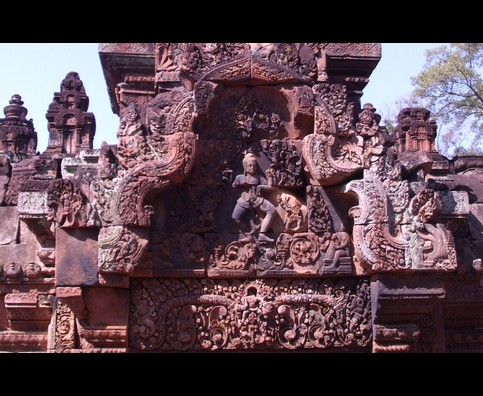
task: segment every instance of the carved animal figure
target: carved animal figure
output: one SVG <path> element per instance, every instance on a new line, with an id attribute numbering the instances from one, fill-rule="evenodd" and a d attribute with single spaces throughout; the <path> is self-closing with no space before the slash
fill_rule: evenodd
<path id="1" fill-rule="evenodd" d="M 286 214 L 283 224 L 284 226 L 284 232 L 296 232 L 301 231 L 303 227 L 304 215 L 303 206 L 301 202 L 295 197 L 286 193 L 282 193 L 277 196 L 277 200 L 280 206 L 285 210 Z"/>

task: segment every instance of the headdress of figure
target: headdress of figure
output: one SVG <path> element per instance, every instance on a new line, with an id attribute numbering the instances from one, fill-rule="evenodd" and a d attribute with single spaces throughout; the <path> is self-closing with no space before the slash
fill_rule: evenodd
<path id="1" fill-rule="evenodd" d="M 251 153 L 246 153 L 243 160 L 242 160 L 244 172 L 246 175 L 248 163 L 252 161 L 255 161 L 256 163 L 256 157 Z"/>

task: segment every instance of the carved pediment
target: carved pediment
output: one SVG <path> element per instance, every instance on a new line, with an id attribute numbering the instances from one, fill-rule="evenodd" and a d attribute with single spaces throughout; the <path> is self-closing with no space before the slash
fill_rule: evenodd
<path id="1" fill-rule="evenodd" d="M 380 125 L 381 117 L 371 103 L 360 103 L 361 91 L 382 54 L 378 43 L 110 43 L 99 47 L 114 111 L 121 116 L 116 141 L 91 148 L 96 119 L 87 111 L 89 99 L 77 72 L 68 72 L 48 109 L 49 146 L 45 154 L 35 155 L 36 134 L 18 95 L 14 95 L 0 122 L 0 214 L 3 221 L 0 239 L 0 347 L 9 350 L 47 350 L 53 352 L 290 351 L 334 352 L 445 351 L 445 346 L 481 349 L 481 272 L 483 200 L 479 181 L 481 162 L 477 157 L 449 160 L 435 150 L 436 125 L 425 108 L 403 108 L 393 131 Z"/>

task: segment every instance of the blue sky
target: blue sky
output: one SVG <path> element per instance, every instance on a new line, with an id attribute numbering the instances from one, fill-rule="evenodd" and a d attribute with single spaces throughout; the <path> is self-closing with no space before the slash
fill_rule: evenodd
<path id="1" fill-rule="evenodd" d="M 372 103 L 379 113 L 384 117 L 383 113 L 393 106 L 397 99 L 404 96 L 408 96 L 412 92 L 413 87 L 410 81 L 411 77 L 415 77 L 422 69 L 426 61 L 425 50 L 436 48 L 446 43 L 382 43 L 382 57 L 372 74 L 361 99 L 361 103 Z"/>
<path id="2" fill-rule="evenodd" d="M 47 146 L 48 140 L 47 122 L 45 115 L 49 106 L 53 99 L 54 92 L 60 92 L 60 83 L 69 71 L 77 71 L 89 97 L 89 111 L 94 113 L 96 120 L 96 132 L 94 142 L 94 147 L 99 148 L 103 140 L 113 144 L 117 142 L 116 134 L 119 123 L 119 118 L 113 114 L 111 109 L 104 77 L 99 59 L 97 43 L 43 43 L 26 44 L 28 43 L 1 44 L 0 46 L 0 110 L 7 105 L 13 94 L 19 94 L 24 102 L 24 107 L 28 109 L 27 119 L 32 118 L 38 137 L 38 143 L 37 150 L 43 152 Z M 4 118 L 3 111 L 0 116 Z"/>
<path id="3" fill-rule="evenodd" d="M 10 43 L 0 43 L 0 110 L 7 105 L 13 94 L 20 94 L 28 111 L 27 118 L 32 118 L 38 135 L 38 151 L 44 151 L 48 141 L 47 121 L 45 115 L 49 105 L 52 101 L 54 92 L 59 92 L 62 80 L 69 71 L 77 71 L 83 82 L 90 102 L 89 109 L 96 117 L 96 133 L 93 147 L 98 149 L 103 141 L 113 144 L 117 142 L 116 134 L 119 122 L 118 117 L 112 113 L 98 53 L 98 43 Z M 382 58 L 372 75 L 361 99 L 362 104 L 369 102 L 373 104 L 384 119 L 383 111 L 392 105 L 398 98 L 409 94 L 413 90 L 409 79 L 421 70 L 425 61 L 425 49 L 437 47 L 441 43 L 382 43 Z M 0 117 L 4 116 L 2 111 Z"/>

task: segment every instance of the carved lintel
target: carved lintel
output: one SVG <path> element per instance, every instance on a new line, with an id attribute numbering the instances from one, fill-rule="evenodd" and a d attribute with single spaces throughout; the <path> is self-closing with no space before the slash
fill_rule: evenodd
<path id="1" fill-rule="evenodd" d="M 180 351 L 195 350 L 281 350 L 311 349 L 330 350 L 341 348 L 348 350 L 364 350 L 370 346 L 372 335 L 369 284 L 367 280 L 352 278 L 340 280 L 301 279 L 297 282 L 290 279 L 223 280 L 167 279 L 133 280 L 130 299 L 131 309 L 129 330 L 130 346 L 135 350 L 176 350 Z"/>
<path id="2" fill-rule="evenodd" d="M 380 345 L 374 342 L 373 348 L 373 352 L 376 353 L 406 353 L 411 352 L 411 345 L 406 344 L 388 345 Z"/>
<path id="3" fill-rule="evenodd" d="M 92 347 L 93 348 L 83 349 L 72 349 L 71 352 L 74 353 L 122 353 L 124 354 L 129 352 L 128 348 L 103 348 L 105 347 L 100 348 L 96 348 Z"/>
<path id="4" fill-rule="evenodd" d="M 400 279 L 392 277 L 388 275 L 379 275 L 377 279 L 373 284 L 376 288 L 378 298 L 389 299 L 387 300 L 393 299 L 398 296 L 402 298 L 422 299 L 433 298 L 441 299 L 445 297 L 445 288 L 443 283 L 440 279 L 423 275 L 419 276 L 414 276 Z"/>
<path id="5" fill-rule="evenodd" d="M 62 300 L 62 302 L 66 304 L 78 319 L 83 319 L 87 318 L 87 308 L 84 301 L 81 287 L 56 287 L 56 294 L 57 298 Z"/>
<path id="6" fill-rule="evenodd" d="M 374 325 L 374 338 L 377 343 L 390 342 L 417 342 L 420 336 L 420 332 L 419 328 L 414 324 L 408 323 L 396 324 L 392 323 L 389 325 Z"/>

